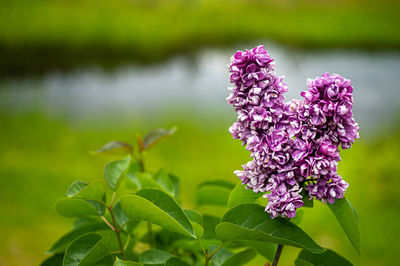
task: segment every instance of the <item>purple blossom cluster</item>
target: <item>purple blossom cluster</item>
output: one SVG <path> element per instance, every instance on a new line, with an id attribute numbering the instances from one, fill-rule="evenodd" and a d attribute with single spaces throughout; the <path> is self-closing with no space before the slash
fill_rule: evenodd
<path id="1" fill-rule="evenodd" d="M 307 195 L 312 198 L 333 204 L 335 199 L 343 197 L 348 185 L 337 173 L 337 165 L 340 160 L 339 151 L 340 146 L 344 149 L 348 149 L 358 136 L 359 126 L 355 123 L 351 109 L 353 104 L 353 89 L 349 80 L 335 74 L 331 75 L 326 73 L 314 80 L 308 80 L 308 90 L 302 92 L 303 101 L 293 100 L 286 102 L 283 94 L 288 90 L 287 84 L 283 82 L 283 78 L 275 74 L 275 63 L 263 46 L 259 46 L 251 50 L 239 51 L 234 54 L 229 68 L 230 72 L 230 82 L 234 85 L 227 100 L 234 108 L 237 113 L 237 121 L 228 129 L 235 139 L 239 139 L 251 153 L 252 160 L 243 166 L 244 170 L 235 172 L 245 186 L 257 193 L 267 193 L 263 196 L 269 200 L 265 210 L 274 218 L 278 216 L 289 218 L 295 217 L 296 209 L 303 206 L 303 196 Z"/>

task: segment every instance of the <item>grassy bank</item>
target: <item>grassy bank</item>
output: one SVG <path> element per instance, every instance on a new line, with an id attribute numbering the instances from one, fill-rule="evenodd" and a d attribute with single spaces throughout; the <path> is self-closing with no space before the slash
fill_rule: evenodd
<path id="1" fill-rule="evenodd" d="M 219 1 L 205 0 L 188 1 L 184 0 L 166 1 L 157 0 L 149 1 L 139 0 L 131 1 L 87 0 L 83 1 L 51 0 L 14 0 L 0 2 L 0 71 L 4 74 L 10 73 L 14 74 L 45 70 L 53 67 L 65 69 L 94 62 L 109 66 L 135 60 L 150 62 L 162 60 L 174 54 L 192 52 L 200 47 L 229 45 L 233 43 L 264 39 L 274 40 L 287 45 L 309 48 L 335 48 L 340 47 L 370 49 L 400 49 L 400 41 L 398 13 L 400 9 L 400 2 L 391 0 L 381 1 L 342 0 L 338 1 L 302 1 L 298 0 L 278 1 L 246 1 L 242 0 L 234 1 L 223 0 Z"/>
<path id="2" fill-rule="evenodd" d="M 3 129 L 0 133 L 0 187 L 1 193 L 0 208 L 4 217 L 0 221 L 1 232 L 0 257 L 0 265 L 36 265 L 45 257 L 44 252 L 70 225 L 71 221 L 56 214 L 53 208 L 55 199 L 63 196 L 70 183 L 75 179 L 88 180 L 102 177 L 105 159 L 89 155 L 89 151 L 97 148 L 107 141 L 116 139 L 133 142 L 136 132 L 145 132 L 149 129 L 159 126 L 171 127 L 171 121 L 179 127 L 177 134 L 151 151 L 147 158 L 147 165 L 150 170 L 156 170 L 160 166 L 169 169 L 181 178 L 182 188 L 182 201 L 189 207 L 194 205 L 193 191 L 200 182 L 216 178 L 238 182 L 232 171 L 248 160 L 248 155 L 239 142 L 232 139 L 226 129 L 231 122 L 229 118 L 207 117 L 194 117 L 190 120 L 176 114 L 171 114 L 153 119 L 105 119 L 97 122 L 85 121 L 79 124 L 37 113 L 27 114 L 11 114 L 1 111 L 0 118 Z M 396 251 L 399 214 L 397 210 L 400 203 L 397 189 L 400 184 L 398 157 L 400 131 L 393 131 L 384 137 L 373 140 L 360 139 L 350 151 L 344 151 L 339 166 L 339 173 L 351 184 L 347 196 L 353 204 L 358 213 L 363 237 L 363 253 L 361 257 L 355 253 L 333 216 L 323 204 L 316 204 L 315 208 L 305 210 L 305 218 L 301 226 L 321 245 L 332 248 L 351 260 L 356 265 L 395 265 L 399 260 L 399 255 Z M 293 248 L 285 248 L 283 265 L 291 265 L 297 251 Z M 261 265 L 262 260 L 257 262 L 249 265 Z"/>

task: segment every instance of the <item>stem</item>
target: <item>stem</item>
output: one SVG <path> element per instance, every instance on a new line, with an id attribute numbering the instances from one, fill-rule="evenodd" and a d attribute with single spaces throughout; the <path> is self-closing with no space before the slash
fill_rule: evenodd
<path id="1" fill-rule="evenodd" d="M 112 220 L 114 225 L 114 231 L 117 237 L 119 245 L 123 258 L 125 259 L 125 252 L 124 247 L 123 247 L 120 233 L 120 229 L 118 227 L 115 217 L 112 207 L 110 205 L 108 209 L 111 215 Z"/>
<path id="2" fill-rule="evenodd" d="M 116 230 L 114 226 L 110 224 L 110 222 L 103 216 L 101 216 L 102 220 L 114 231 Z"/>
<path id="3" fill-rule="evenodd" d="M 105 205 L 108 210 L 110 213 L 112 220 L 112 224 L 103 216 L 101 216 L 102 220 L 114 231 L 117 237 L 120 249 L 120 253 L 121 253 L 123 258 L 125 259 L 125 250 L 122 244 L 121 236 L 120 234 L 122 227 L 118 227 L 118 225 L 116 221 L 113 209 L 113 204 L 115 197 L 116 192 L 114 190 L 111 201 L 110 206 Z"/>
<path id="4" fill-rule="evenodd" d="M 205 256 L 205 266 L 208 266 L 209 264 L 209 262 L 213 256 L 223 245 L 223 243 L 215 249 L 209 254 L 207 253 L 201 245 L 201 244 L 199 240 L 200 245 L 203 250 L 203 252 Z"/>
<path id="5" fill-rule="evenodd" d="M 141 152 L 138 157 L 138 161 L 140 166 L 141 172 L 145 172 L 145 168 L 144 163 L 143 155 Z"/>
<path id="6" fill-rule="evenodd" d="M 283 247 L 284 246 L 279 244 L 277 248 L 277 251 L 276 251 L 274 260 L 272 264 L 272 266 L 277 266 L 280 258 Z"/>

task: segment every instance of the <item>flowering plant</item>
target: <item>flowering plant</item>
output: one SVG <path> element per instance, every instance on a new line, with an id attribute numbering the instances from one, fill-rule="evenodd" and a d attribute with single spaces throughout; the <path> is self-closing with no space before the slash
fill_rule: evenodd
<path id="1" fill-rule="evenodd" d="M 348 185 L 337 173 L 336 168 L 340 159 L 339 148 L 348 149 L 358 136 L 359 126 L 355 123 L 351 109 L 353 104 L 353 88 L 350 81 L 336 74 L 330 75 L 326 73 L 314 80 L 308 80 L 308 90 L 301 93 L 304 101 L 294 100 L 286 102 L 283 94 L 289 90 L 282 77 L 277 76 L 274 71 L 275 65 L 273 60 L 263 46 L 259 46 L 249 51 L 234 53 L 230 67 L 230 80 L 234 86 L 228 100 L 238 114 L 238 119 L 229 130 L 233 136 L 241 141 L 251 153 L 253 160 L 243 166 L 244 170 L 235 172 L 245 185 L 256 193 L 267 191 L 268 204 L 265 210 L 274 218 L 279 215 L 286 218 L 294 218 L 296 210 L 304 205 L 301 192 L 306 191 L 303 195 L 333 204 L 336 199 L 343 198 Z"/>
<path id="2" fill-rule="evenodd" d="M 282 94 L 288 90 L 286 84 L 274 74 L 274 65 L 266 50 L 261 46 L 249 51 L 239 52 L 234 55 L 230 69 L 232 82 L 235 86 L 228 100 L 238 113 L 238 121 L 229 129 L 235 138 L 241 139 L 251 153 L 253 160 L 244 166 L 244 170 L 236 172 L 245 186 L 221 180 L 212 179 L 199 185 L 195 195 L 198 210 L 182 208 L 179 196 L 179 178 L 165 170 L 149 171 L 144 163 L 149 149 L 163 139 L 173 134 L 175 130 L 158 129 L 149 133 L 144 137 L 137 136 L 136 146 L 127 142 L 115 141 L 108 143 L 94 154 L 112 154 L 121 158 L 106 164 L 104 171 L 104 179 L 88 182 L 76 181 L 69 187 L 66 197 L 56 201 L 56 209 L 61 215 L 75 219 L 72 229 L 61 237 L 47 252 L 52 255 L 43 262 L 42 266 L 81 266 L 104 265 L 124 266 L 147 265 L 183 266 L 192 265 L 237 266 L 246 264 L 259 254 L 268 262 L 264 265 L 277 265 L 284 245 L 288 245 L 300 249 L 295 265 L 352 265 L 349 261 L 331 250 L 323 248 L 298 226 L 301 220 L 299 207 L 313 207 L 313 198 L 326 202 L 355 248 L 360 253 L 360 232 L 357 217 L 350 204 L 343 196 L 348 185 L 336 172 L 336 164 L 340 160 L 338 147 L 349 148 L 358 136 L 358 128 L 351 114 L 352 98 L 352 88 L 349 81 L 338 76 L 325 74 L 320 78 L 309 82 L 309 89 L 302 94 L 306 100 L 285 102 Z M 260 204 L 262 194 L 269 200 L 266 208 Z M 216 211 L 210 212 L 217 205 Z"/>

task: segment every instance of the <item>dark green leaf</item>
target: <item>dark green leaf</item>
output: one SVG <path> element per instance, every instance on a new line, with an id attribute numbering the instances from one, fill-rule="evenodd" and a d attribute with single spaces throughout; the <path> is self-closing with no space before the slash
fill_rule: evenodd
<path id="1" fill-rule="evenodd" d="M 193 222 L 191 220 L 191 224 L 193 228 L 196 238 L 198 238 L 198 239 L 202 237 L 204 233 L 204 229 L 203 229 L 202 225 L 198 224 L 199 223 Z"/>
<path id="2" fill-rule="evenodd" d="M 122 208 L 130 219 L 142 219 L 160 226 L 170 231 L 178 233 L 195 238 L 194 232 L 191 224 L 188 218 L 173 198 L 163 191 L 149 188 L 141 190 L 135 195 L 123 196 L 120 201 Z"/>
<path id="3" fill-rule="evenodd" d="M 287 220 L 280 218 L 271 219 L 269 215 L 264 212 L 264 207 L 254 203 L 245 203 L 236 206 L 228 211 L 224 216 L 221 223 L 216 227 L 216 233 L 219 239 L 223 241 L 248 240 L 266 241 L 278 244 L 288 245 L 306 249 L 314 253 L 321 253 L 325 250 L 314 242 L 305 232 L 295 225 Z"/>
<path id="4" fill-rule="evenodd" d="M 95 207 L 97 211 L 100 216 L 104 216 L 105 211 L 106 207 L 104 204 L 105 204 L 106 200 L 106 195 L 104 194 L 102 199 L 100 200 L 102 201 L 92 200 L 85 200 L 88 202 L 93 206 Z"/>
<path id="5" fill-rule="evenodd" d="M 178 258 L 174 257 L 173 257 L 171 258 L 170 258 L 166 261 L 165 266 L 190 266 L 190 265 L 183 261 Z"/>
<path id="6" fill-rule="evenodd" d="M 95 262 L 101 259 L 107 255 L 109 251 L 109 235 L 106 235 L 103 237 L 98 234 L 92 233 L 84 235 L 77 239 L 68 247 L 64 256 L 63 266 L 91 266 L 95 264 Z"/>
<path id="7" fill-rule="evenodd" d="M 314 254 L 308 251 L 304 250 L 302 250 L 299 254 L 298 258 L 296 259 L 295 264 L 297 266 L 339 266 L 337 265 L 344 266 L 349 266 L 354 265 L 338 254 L 331 250 L 327 250 L 320 254 Z"/>
<path id="8" fill-rule="evenodd" d="M 56 254 L 48 258 L 39 265 L 41 266 L 62 266 L 63 264 L 63 260 L 64 254 L 62 253 L 58 253 L 60 254 Z"/>
<path id="9" fill-rule="evenodd" d="M 138 262 L 129 261 L 125 261 L 120 259 L 117 257 L 113 265 L 114 266 L 143 266 L 143 264 Z"/>
<path id="10" fill-rule="evenodd" d="M 55 207 L 58 212 L 62 215 L 68 217 L 83 216 L 94 215 L 98 215 L 97 209 L 87 201 L 82 199 L 62 198 L 57 201 Z"/>
<path id="11" fill-rule="evenodd" d="M 170 173 L 169 172 L 169 176 L 174 186 L 175 196 L 174 194 L 175 198 L 178 198 L 179 194 L 179 188 L 180 182 L 178 177 Z"/>
<path id="12" fill-rule="evenodd" d="M 221 219 L 218 217 L 208 215 L 204 215 L 203 217 L 204 225 L 204 231 L 203 238 L 206 239 L 216 239 L 216 234 L 215 229 L 216 225 L 220 223 Z"/>
<path id="13" fill-rule="evenodd" d="M 97 223 L 88 224 L 78 227 L 72 230 L 63 236 L 51 247 L 49 251 L 47 251 L 48 254 L 57 253 L 63 253 L 71 242 L 72 242 L 77 238 L 82 235 L 87 233 L 92 232 L 99 230 L 104 230 L 108 228 L 106 224 L 103 222 L 95 222 Z"/>
<path id="14" fill-rule="evenodd" d="M 258 253 L 264 257 L 269 261 L 272 262 L 274 258 L 276 251 L 276 244 L 271 243 L 263 241 L 260 241 L 248 240 L 246 241 L 239 241 L 239 242 L 241 245 L 254 248 Z"/>
<path id="15" fill-rule="evenodd" d="M 326 204 L 330 209 L 333 213 L 350 241 L 357 252 L 361 255 L 361 236 L 360 229 L 357 216 L 353 208 L 350 203 L 345 197 L 341 199 L 336 199 L 334 204 Z"/>
<path id="16" fill-rule="evenodd" d="M 303 203 L 304 203 L 304 207 L 307 207 L 312 208 L 313 206 L 313 201 L 312 197 L 311 200 L 308 193 L 305 189 L 301 189 L 303 190 L 299 193 L 301 194 Z"/>
<path id="17" fill-rule="evenodd" d="M 162 140 L 172 135 L 176 132 L 177 128 L 175 127 L 174 127 L 169 130 L 163 129 L 157 129 L 150 132 L 143 138 L 143 147 L 144 149 L 148 149 L 156 144 Z"/>
<path id="18" fill-rule="evenodd" d="M 160 169 L 154 176 L 154 180 L 158 182 L 164 189 L 172 195 L 175 196 L 175 188 L 173 183 L 169 176 L 169 175 L 164 169 Z"/>
<path id="19" fill-rule="evenodd" d="M 190 220 L 199 224 L 203 226 L 204 222 L 203 223 L 203 219 L 200 213 L 194 210 L 185 209 L 184 212 Z"/>
<path id="20" fill-rule="evenodd" d="M 239 252 L 234 254 L 227 258 L 226 259 L 222 264 L 221 266 L 230 266 L 243 265 L 247 263 L 253 259 L 257 254 L 256 251 L 252 248 Z"/>
<path id="21" fill-rule="evenodd" d="M 119 226 L 123 226 L 123 230 L 129 233 L 137 226 L 140 221 L 140 220 L 137 219 L 133 220 L 129 220 L 128 216 L 126 215 L 121 206 L 120 202 L 118 202 L 114 205 L 113 209 L 116 221 L 118 225 Z"/>
<path id="22" fill-rule="evenodd" d="M 228 207 L 231 208 L 238 204 L 243 203 L 250 203 L 254 202 L 263 195 L 261 194 L 263 193 L 255 193 L 250 189 L 246 189 L 245 186 L 240 183 L 238 183 L 230 193 L 228 200 Z"/>
<path id="23" fill-rule="evenodd" d="M 164 186 L 159 183 L 153 178 L 151 174 L 147 173 L 136 173 L 134 178 L 130 180 L 133 181 L 135 183 L 138 188 L 143 188 L 141 189 L 148 188 L 156 188 L 168 193 L 169 194 L 173 196 L 175 194 L 174 193 L 167 190 Z"/>
<path id="24" fill-rule="evenodd" d="M 215 252 L 215 253 L 211 259 L 213 266 L 222 266 L 222 265 L 229 257 L 233 255 L 234 254 L 230 251 L 224 248 L 220 248 L 219 250 Z M 210 246 L 210 250 L 209 253 L 213 252 L 217 247 L 218 246 Z"/>
<path id="25" fill-rule="evenodd" d="M 115 161 L 109 163 L 105 166 L 104 175 L 106 182 L 111 189 L 116 190 L 118 187 L 121 181 L 121 177 L 122 177 L 124 173 L 128 171 L 128 167 L 130 166 L 130 162 L 131 158 L 129 155 L 127 158 L 121 160 Z"/>
<path id="26" fill-rule="evenodd" d="M 155 264 L 163 264 L 170 258 L 175 256 L 171 254 L 162 250 L 154 249 L 152 250 L 147 250 L 142 253 L 139 257 L 139 261 L 144 264 L 154 265 Z"/>
<path id="27" fill-rule="evenodd" d="M 92 153 L 99 154 L 99 153 L 103 154 L 131 154 L 133 150 L 133 148 L 129 143 L 118 141 L 111 141 L 98 150 Z"/>

